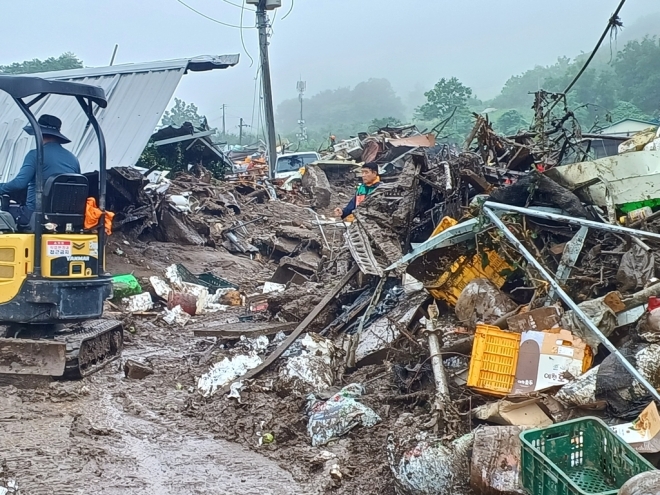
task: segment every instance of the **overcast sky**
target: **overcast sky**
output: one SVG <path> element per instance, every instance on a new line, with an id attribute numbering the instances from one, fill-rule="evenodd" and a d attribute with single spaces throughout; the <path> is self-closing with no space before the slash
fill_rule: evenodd
<path id="1" fill-rule="evenodd" d="M 282 19 L 291 7 L 291 0 L 282 0 L 283 6 L 276 14 L 270 52 L 275 103 L 296 96 L 296 81 L 302 76 L 310 95 L 325 89 L 354 85 L 371 77 L 387 77 L 403 99 L 419 85 L 428 90 L 440 77 L 458 77 L 482 99 L 495 96 L 508 77 L 538 65 L 550 64 L 560 55 L 573 56 L 592 49 L 619 0 L 333 0 L 296 0 L 289 17 Z M 241 116 L 251 123 L 257 63 L 252 65 L 242 47 L 239 30 L 217 24 L 196 15 L 175 0 L 21 0 L 1 0 L 3 26 L 0 32 L 0 64 L 53 56 L 71 50 L 88 66 L 108 65 L 115 43 L 120 44 L 115 64 L 171 59 L 201 55 L 241 53 L 240 65 L 232 69 L 185 75 L 176 96 L 197 104 L 213 125 L 220 126 L 221 103 L 227 103 L 228 125 L 232 131 Z M 240 24 L 241 9 L 223 0 L 185 0 L 189 5 L 210 16 L 231 24 Z M 659 0 L 628 0 L 620 15 L 625 25 L 631 25 L 660 10 Z M 257 58 L 257 30 L 245 29 L 243 34 L 248 53 Z M 254 27 L 254 12 L 244 11 L 244 26 Z"/>

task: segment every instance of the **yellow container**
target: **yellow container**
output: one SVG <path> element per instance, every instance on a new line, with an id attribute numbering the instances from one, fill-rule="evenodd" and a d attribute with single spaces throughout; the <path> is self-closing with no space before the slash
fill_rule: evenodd
<path id="1" fill-rule="evenodd" d="M 513 388 L 518 362 L 521 334 L 504 331 L 495 326 L 483 325 L 477 325 L 470 364 L 467 386 L 484 394 L 501 397 L 508 395 Z"/>
<path id="2" fill-rule="evenodd" d="M 489 262 L 485 268 L 482 268 L 482 256 L 479 252 L 470 258 L 467 256 L 461 256 L 454 262 L 448 271 L 444 273 L 434 282 L 426 286 L 427 289 L 434 298 L 444 300 L 453 305 L 457 303 L 458 298 L 469 282 L 476 278 L 488 278 L 496 287 L 501 288 L 507 279 L 499 274 L 506 269 L 512 270 L 512 267 L 494 251 L 490 250 L 484 250 Z"/>
<path id="3" fill-rule="evenodd" d="M 438 225 L 434 230 L 429 239 L 434 237 L 448 228 L 458 224 L 458 223 L 454 218 L 447 216 L 442 218 L 442 219 Z"/>

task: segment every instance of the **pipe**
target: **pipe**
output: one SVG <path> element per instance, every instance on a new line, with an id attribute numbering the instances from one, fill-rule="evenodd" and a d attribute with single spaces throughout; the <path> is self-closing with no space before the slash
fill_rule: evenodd
<path id="1" fill-rule="evenodd" d="M 616 225 L 601 223 L 584 219 L 546 212 L 536 210 L 528 208 L 519 207 L 488 201 L 483 204 L 484 208 L 503 210 L 512 213 L 518 213 L 534 217 L 557 221 L 566 222 L 570 224 L 584 226 L 591 228 L 618 233 L 622 233 L 637 237 L 646 237 L 660 240 L 660 234 L 630 228 Z"/>
<path id="2" fill-rule="evenodd" d="M 443 404 L 445 404 L 450 398 L 448 383 L 442 360 L 440 340 L 438 333 L 440 332 L 438 324 L 439 311 L 435 302 L 429 304 L 428 311 L 429 317 L 428 317 L 425 330 L 427 335 L 432 366 L 436 388 L 435 401 L 435 406 L 436 410 L 444 410 Z"/>
<path id="3" fill-rule="evenodd" d="M 326 237 L 319 218 L 317 213 L 312 209 L 311 208 L 307 208 L 307 210 L 311 212 L 314 215 L 321 233 L 323 239 L 328 250 L 332 252 L 332 248 L 330 246 Z"/>
<path id="4" fill-rule="evenodd" d="M 98 252 L 97 257 L 99 274 L 106 274 L 105 267 L 105 259 L 106 233 L 105 229 L 106 207 L 107 160 L 107 154 L 105 138 L 99 123 L 94 114 L 92 103 L 91 99 L 86 100 L 82 97 L 78 96 L 77 101 L 85 113 L 95 133 L 98 142 L 99 152 L 99 166 L 98 189 L 99 202 L 98 206 L 102 213 L 99 219 L 98 238 Z"/>
<path id="5" fill-rule="evenodd" d="M 30 110 L 27 104 L 24 103 L 22 99 L 14 98 L 15 103 L 17 104 L 28 120 L 33 129 L 36 145 L 35 189 L 35 198 L 34 225 L 32 225 L 34 232 L 33 275 L 38 278 L 42 275 L 41 259 L 42 257 L 42 239 L 44 218 L 43 207 L 43 193 L 44 183 L 43 179 L 44 157 L 44 149 L 43 136 L 41 129 L 35 116 Z"/>
<path id="6" fill-rule="evenodd" d="M 519 239 L 512 233 L 495 213 L 487 206 L 491 202 L 486 202 L 482 210 L 498 228 L 526 259 L 552 287 L 556 293 L 585 325 L 589 328 L 600 341 L 621 363 L 633 376 L 650 394 L 656 400 L 660 402 L 660 393 L 643 377 L 639 373 L 636 369 L 619 351 L 581 309 L 568 295 L 545 268 L 534 257 L 525 247 Z M 510 208 L 514 211 L 527 209 L 521 208 L 511 207 L 494 203 L 500 209 L 506 209 Z M 552 215 L 562 217 L 562 219 L 570 219 L 570 217 L 566 217 L 559 215 Z M 532 210 L 534 214 L 540 213 Z M 528 213 L 524 211 L 520 213 Z"/>

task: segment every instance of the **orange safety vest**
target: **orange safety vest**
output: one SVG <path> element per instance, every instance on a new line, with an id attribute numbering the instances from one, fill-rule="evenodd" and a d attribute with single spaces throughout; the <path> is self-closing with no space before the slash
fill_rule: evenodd
<path id="1" fill-rule="evenodd" d="M 98 226 L 99 221 L 103 212 L 97 207 L 96 198 L 91 197 L 87 198 L 85 214 L 84 227 L 87 230 L 93 229 L 94 227 Z M 109 211 L 105 211 L 105 231 L 107 235 L 112 235 L 112 223 L 115 213 Z"/>

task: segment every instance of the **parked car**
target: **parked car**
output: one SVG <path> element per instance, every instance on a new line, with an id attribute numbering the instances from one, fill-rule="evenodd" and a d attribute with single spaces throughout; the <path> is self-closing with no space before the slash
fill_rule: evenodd
<path id="1" fill-rule="evenodd" d="M 321 156 L 315 152 L 300 152 L 298 153 L 290 153 L 279 156 L 276 163 L 275 174 L 275 179 L 285 179 L 296 174 L 299 170 L 307 165 L 319 160 Z"/>

